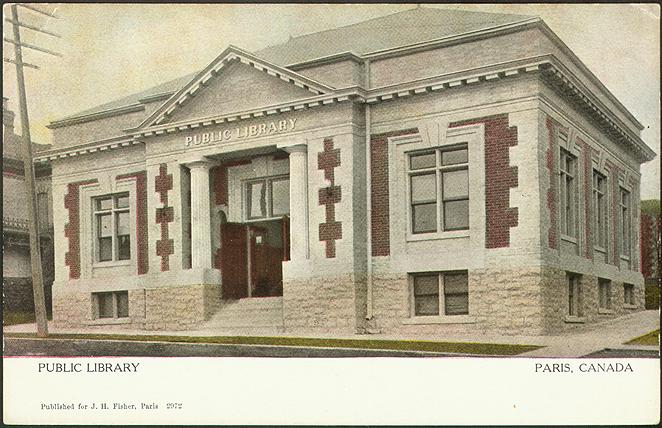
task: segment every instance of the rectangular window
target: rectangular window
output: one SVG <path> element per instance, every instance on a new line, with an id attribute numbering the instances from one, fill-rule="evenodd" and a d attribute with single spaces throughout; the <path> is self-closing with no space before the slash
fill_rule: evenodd
<path id="1" fill-rule="evenodd" d="M 630 305 L 634 306 L 635 305 L 634 294 L 634 285 L 632 284 L 624 284 L 624 304 L 626 305 Z"/>
<path id="2" fill-rule="evenodd" d="M 440 231 L 464 230 L 469 228 L 469 194 L 468 151 L 467 147 L 453 147 L 409 155 L 408 164 L 411 221 L 412 233 L 428 233 Z"/>
<path id="3" fill-rule="evenodd" d="M 246 216 L 248 220 L 258 220 L 274 218 L 279 218 L 289 214 L 289 177 L 273 177 L 258 180 L 250 181 L 245 184 L 245 198 Z"/>
<path id="4" fill-rule="evenodd" d="M 582 312 L 580 306 L 581 300 L 581 296 L 579 280 L 579 276 L 571 273 L 566 274 L 567 279 L 568 293 L 568 315 L 571 316 L 580 317 Z"/>
<path id="5" fill-rule="evenodd" d="M 96 318 L 101 319 L 125 318 L 129 316 L 128 291 L 118 291 L 114 292 L 109 292 L 93 293 L 93 297 L 96 305 Z"/>
<path id="6" fill-rule="evenodd" d="M 594 236 L 594 244 L 602 248 L 606 249 L 608 245 L 608 223 L 606 197 L 605 195 L 606 189 L 606 177 L 595 170 L 593 172 L 593 207 L 594 227 L 595 231 Z"/>
<path id="7" fill-rule="evenodd" d="M 623 188 L 620 188 L 620 200 L 619 204 L 620 208 L 620 220 L 621 250 L 621 254 L 628 256 L 630 255 L 631 241 L 631 229 L 630 206 L 630 192 Z"/>
<path id="8" fill-rule="evenodd" d="M 448 316 L 457 315 L 464 315 L 468 314 L 468 276 L 466 271 L 450 272 L 423 274 L 418 274 L 413 276 L 413 316 L 435 316 L 440 315 L 440 309 L 443 308 L 443 314 Z"/>
<path id="9" fill-rule="evenodd" d="M 611 309 L 611 281 L 606 279 L 599 279 L 598 284 L 598 291 L 599 309 Z"/>
<path id="10" fill-rule="evenodd" d="M 564 149 L 561 149 L 560 156 L 560 207 L 561 233 L 571 237 L 576 237 L 576 229 L 575 225 L 576 217 L 575 201 L 576 195 L 576 182 L 575 178 L 576 164 L 576 157 Z"/>
<path id="11" fill-rule="evenodd" d="M 131 220 L 129 204 L 129 194 L 125 194 L 109 195 L 97 198 L 93 202 L 93 206 L 96 236 L 96 260 L 100 262 L 118 260 L 131 260 L 131 241 L 130 237 L 131 225 Z"/>

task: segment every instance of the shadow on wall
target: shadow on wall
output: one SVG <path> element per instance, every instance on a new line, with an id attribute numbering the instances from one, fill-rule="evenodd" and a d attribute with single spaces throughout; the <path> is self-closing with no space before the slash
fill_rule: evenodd
<path id="1" fill-rule="evenodd" d="M 34 312 L 34 302 L 31 278 L 21 278 L 3 277 L 3 312 Z M 52 282 L 46 282 L 44 286 L 47 314 L 50 316 L 52 312 Z"/>

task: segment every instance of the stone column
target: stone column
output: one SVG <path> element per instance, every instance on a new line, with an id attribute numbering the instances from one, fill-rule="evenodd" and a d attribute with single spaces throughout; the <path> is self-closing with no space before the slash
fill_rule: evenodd
<path id="1" fill-rule="evenodd" d="M 187 164 L 191 173 L 191 220 L 192 238 L 191 247 L 193 268 L 212 268 L 211 219 L 209 171 L 213 163 L 202 160 Z"/>
<path id="2" fill-rule="evenodd" d="M 308 181 L 307 158 L 307 146 L 303 144 L 284 148 L 290 153 L 289 159 L 290 201 L 290 255 L 292 261 L 302 261 L 309 258 L 308 201 Z"/>

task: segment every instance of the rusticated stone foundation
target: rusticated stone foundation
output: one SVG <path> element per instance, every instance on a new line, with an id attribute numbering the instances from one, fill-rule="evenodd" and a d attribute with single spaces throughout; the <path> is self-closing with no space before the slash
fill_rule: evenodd
<path id="1" fill-rule="evenodd" d="M 634 283 L 634 306 L 624 305 L 624 282 L 611 281 L 611 305 L 608 310 L 600 309 L 599 304 L 598 277 L 585 274 L 579 275 L 580 297 L 580 314 L 578 322 L 570 322 L 568 315 L 568 283 L 566 275 L 566 271 L 544 266 L 542 286 L 543 334 L 551 334 L 575 328 L 580 325 L 598 322 L 621 316 L 644 309 L 644 285 L 638 283 Z"/>
<path id="2" fill-rule="evenodd" d="M 408 275 L 376 275 L 373 283 L 374 293 L 374 326 L 383 333 L 420 334 L 456 334 L 495 333 L 507 335 L 533 335 L 540 334 L 542 326 L 540 300 L 540 270 L 536 268 L 520 269 L 516 273 L 511 270 L 473 270 L 468 272 L 469 300 L 469 316 L 443 316 L 439 323 L 430 323 L 426 324 L 416 323 L 414 318 L 410 316 L 411 300 L 410 284 Z"/>
<path id="3" fill-rule="evenodd" d="M 91 292 L 77 291 L 56 293 L 53 300 L 54 310 L 54 324 L 59 327 L 68 328 L 96 326 L 117 329 L 173 330 L 185 330 L 194 328 L 211 317 L 221 306 L 221 287 L 217 285 L 188 285 L 184 286 L 129 290 L 129 318 L 114 318 L 94 319 L 94 300 Z"/>
<path id="4" fill-rule="evenodd" d="M 361 290 L 365 288 L 364 278 L 349 274 L 333 277 L 316 277 L 305 279 L 283 279 L 283 314 L 285 331 L 290 332 L 302 331 L 321 332 L 355 333 L 362 320 L 357 320 L 357 310 L 360 304 L 356 300 L 361 298 Z"/>

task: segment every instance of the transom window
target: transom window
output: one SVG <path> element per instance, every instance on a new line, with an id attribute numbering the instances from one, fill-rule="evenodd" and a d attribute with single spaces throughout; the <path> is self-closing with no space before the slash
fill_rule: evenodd
<path id="1" fill-rule="evenodd" d="M 96 319 L 113 318 L 125 318 L 129 316 L 128 291 L 118 291 L 114 292 L 110 292 L 92 293 L 96 308 Z"/>
<path id="2" fill-rule="evenodd" d="M 123 194 L 109 195 L 93 199 L 94 219 L 96 232 L 96 260 L 100 262 L 119 260 L 128 260 L 131 258 L 130 239 L 130 231 L 131 227 L 129 201 L 129 193 L 121 193 Z"/>
<path id="3" fill-rule="evenodd" d="M 611 309 L 611 281 L 607 279 L 600 278 L 598 283 L 599 305 L 599 309 Z"/>
<path id="4" fill-rule="evenodd" d="M 564 149 L 561 149 L 560 156 L 560 196 L 561 230 L 562 234 L 572 237 L 576 237 L 575 223 L 576 219 L 575 197 L 577 191 L 575 178 L 576 172 L 576 157 Z"/>
<path id="5" fill-rule="evenodd" d="M 620 200 L 619 204 L 620 208 L 621 236 L 621 254 L 629 256 L 631 243 L 631 229 L 630 206 L 630 192 L 622 187 L 620 189 Z"/>
<path id="6" fill-rule="evenodd" d="M 593 210 L 595 233 L 595 245 L 603 248 L 607 248 L 607 241 L 608 237 L 607 232 L 608 223 L 606 199 L 605 193 L 606 191 L 606 177 L 595 170 L 593 172 Z"/>
<path id="7" fill-rule="evenodd" d="M 439 273 L 417 274 L 413 275 L 413 316 L 435 316 L 440 315 L 440 308 L 443 308 L 443 315 L 461 315 L 468 314 L 468 276 L 466 271 L 459 271 L 455 272 L 445 272 Z"/>
<path id="8" fill-rule="evenodd" d="M 568 291 L 568 315 L 577 317 L 581 316 L 582 313 L 580 305 L 581 303 L 581 298 L 580 279 L 579 275 L 568 273 L 566 275 L 567 279 Z"/>
<path id="9" fill-rule="evenodd" d="M 249 181 L 245 183 L 245 196 L 246 218 L 249 220 L 254 220 L 272 218 L 278 218 L 289 214 L 290 209 L 289 204 L 289 177 L 282 176 Z"/>
<path id="10" fill-rule="evenodd" d="M 408 158 L 408 167 L 412 234 L 442 231 L 461 230 L 469 228 L 469 187 L 468 164 L 468 149 L 465 145 L 411 154 Z"/>

